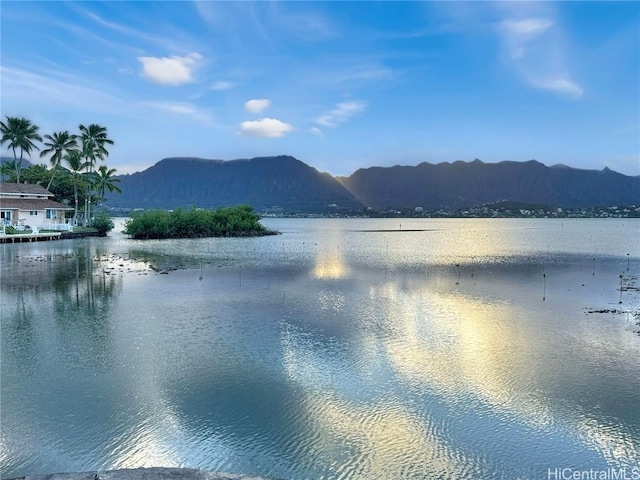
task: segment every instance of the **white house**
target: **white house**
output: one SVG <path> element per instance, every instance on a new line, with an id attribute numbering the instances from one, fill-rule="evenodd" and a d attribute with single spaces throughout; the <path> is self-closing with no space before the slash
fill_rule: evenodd
<path id="1" fill-rule="evenodd" d="M 28 226 L 32 228 L 54 230 L 69 230 L 72 228 L 65 222 L 65 210 L 71 209 L 63 204 L 52 200 L 53 194 L 41 185 L 0 182 L 0 225 L 17 227 L 20 231 Z"/>

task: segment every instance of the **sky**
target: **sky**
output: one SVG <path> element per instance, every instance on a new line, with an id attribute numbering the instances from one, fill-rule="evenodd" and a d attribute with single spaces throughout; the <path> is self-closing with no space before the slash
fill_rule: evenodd
<path id="1" fill-rule="evenodd" d="M 166 157 L 183 156 L 230 160 L 275 155 L 292 155 L 319 170 L 345 176 L 362 167 L 481 160 L 485 162 L 537 160 L 547 165 L 561 164 L 588 169 L 609 168 L 628 175 L 640 175 L 640 2 L 456 2 L 312 2 L 114 1 L 108 2 L 4 1 L 0 2 L 0 115 L 26 117 L 40 127 L 41 135 L 63 130 L 77 133 L 79 124 L 100 123 L 115 142 L 105 163 L 120 173 L 140 172 Z"/>

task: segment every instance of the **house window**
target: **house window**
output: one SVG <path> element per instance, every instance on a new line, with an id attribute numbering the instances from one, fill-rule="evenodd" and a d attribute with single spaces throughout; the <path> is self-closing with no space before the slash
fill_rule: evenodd
<path id="1" fill-rule="evenodd" d="M 53 217 L 52 212 L 52 210 L 50 209 L 46 209 L 46 217 L 47 219 L 51 219 Z"/>
<path id="2" fill-rule="evenodd" d="M 30 216 L 36 216 L 38 215 L 38 211 L 30 211 Z"/>

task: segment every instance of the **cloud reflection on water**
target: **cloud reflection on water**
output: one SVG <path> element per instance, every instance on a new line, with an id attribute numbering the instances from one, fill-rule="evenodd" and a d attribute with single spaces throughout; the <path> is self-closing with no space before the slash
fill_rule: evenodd
<path id="1" fill-rule="evenodd" d="M 2 285 L 2 427 L 3 465 L 16 475 L 27 469 L 76 469 L 131 467 L 160 463 L 295 478 L 406 478 L 411 476 L 453 478 L 531 478 L 545 473 L 541 466 L 562 461 L 628 464 L 639 461 L 640 427 L 637 416 L 638 340 L 616 317 L 586 316 L 583 307 L 617 301 L 618 259 L 601 256 L 594 276 L 591 255 L 547 254 L 547 237 L 535 239 L 538 254 L 518 254 L 531 244 L 508 239 L 536 237 L 538 230 L 496 229 L 496 223 L 466 222 L 475 228 L 457 231 L 363 233 L 328 229 L 261 239 L 204 239 L 147 243 L 131 242 L 118 238 L 64 244 L 4 246 L 1 271 L 17 273 Z M 143 275 L 147 259 L 162 268 L 177 266 L 181 270 Z M 104 270 L 114 253 L 129 259 L 127 266 Z M 542 267 L 546 273 L 547 299 L 542 303 Z M 485 239 L 462 251 L 458 250 L 474 238 Z M 634 292 L 625 292 L 625 303 L 638 298 Z M 544 233 L 549 239 L 566 227 Z"/>
<path id="2" fill-rule="evenodd" d="M 515 415 L 521 423 L 549 435 L 571 432 L 588 448 L 595 448 L 614 465 L 628 465 L 637 460 L 640 442 L 625 425 L 608 425 L 598 420 L 589 420 L 589 412 L 579 411 L 572 417 L 565 416 L 552 401 L 549 381 L 553 390 L 561 388 L 562 378 L 549 378 L 549 372 L 566 373 L 554 363 L 563 361 L 563 338 L 570 334 L 573 327 L 565 312 L 540 307 L 540 313 L 532 315 L 530 302 L 539 300 L 536 289 L 530 287 L 531 280 L 535 284 L 535 275 L 523 283 L 516 265 L 508 266 L 515 276 L 512 282 L 502 280 L 499 291 L 489 285 L 471 291 L 442 284 L 448 274 L 441 269 L 430 278 L 410 272 L 396 271 L 393 276 L 366 274 L 370 284 L 366 293 L 360 284 L 363 274 L 353 265 L 349 267 L 351 278 L 340 289 L 351 292 L 345 296 L 344 314 L 359 323 L 363 321 L 354 310 L 354 303 L 367 301 L 372 303 L 377 325 L 384 331 L 384 336 L 375 335 L 363 327 L 353 340 L 359 347 L 362 363 L 357 366 L 365 370 L 364 364 L 381 361 L 373 350 L 382 348 L 390 366 L 403 386 L 421 392 L 426 388 L 453 403 L 471 395 L 487 406 L 495 417 Z M 289 341 L 285 343 L 285 368 L 306 385 L 326 384 L 326 372 L 353 368 L 346 365 L 326 365 L 314 355 L 312 346 Z M 350 424 L 345 418 L 360 418 L 353 403 L 337 400 L 330 395 L 341 396 L 344 392 L 332 389 L 330 384 L 316 395 L 319 405 L 333 405 L 332 417 L 340 420 L 323 419 L 332 424 Z M 590 362 L 606 362 L 607 351 L 592 351 Z M 580 326 L 580 334 L 585 341 L 596 335 Z M 579 286 L 581 272 L 573 271 L 572 281 Z M 370 398 L 367 407 L 375 410 L 375 402 Z M 564 392 L 568 399 L 579 392 Z M 411 443 L 407 430 L 401 436 Z M 548 268 L 556 274 L 557 265 Z M 599 389 L 595 383 L 588 388 Z M 335 410 L 345 415 L 334 415 Z M 486 277 L 478 282 L 488 282 Z"/>

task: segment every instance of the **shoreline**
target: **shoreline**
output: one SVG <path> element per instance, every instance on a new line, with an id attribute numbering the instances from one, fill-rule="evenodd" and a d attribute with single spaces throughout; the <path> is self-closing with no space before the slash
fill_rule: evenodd
<path id="1" fill-rule="evenodd" d="M 211 472 L 203 470 L 187 468 L 159 467 L 151 467 L 147 468 L 121 469 L 114 470 L 82 472 L 80 473 L 71 472 L 65 473 L 43 474 L 29 475 L 17 477 L 13 477 L 6 480 L 277 480 L 272 477 L 261 477 L 239 474 Z"/>
<path id="2" fill-rule="evenodd" d="M 52 241 L 75 239 L 94 237 L 108 237 L 108 234 L 103 234 L 97 232 L 59 232 L 31 234 L 15 234 L 0 236 L 0 243 L 24 243 L 29 242 Z M 268 236 L 281 235 L 281 232 L 273 230 L 267 230 L 263 231 L 258 231 L 238 232 L 233 234 L 205 236 L 179 237 L 151 238 L 138 238 L 128 237 L 132 240 L 173 240 L 186 239 L 209 238 L 242 238 Z"/>
<path id="3" fill-rule="evenodd" d="M 123 233 L 129 239 L 138 241 L 155 240 L 173 240 L 192 239 L 215 238 L 238 238 L 257 237 L 281 235 L 281 232 L 273 230 L 251 230 L 249 231 L 242 231 L 217 235 L 205 235 L 183 236 L 150 237 L 143 238 L 145 237 L 136 238 L 133 236 Z"/>
<path id="4" fill-rule="evenodd" d="M 91 237 L 102 237 L 106 235 L 96 231 L 85 232 L 45 232 L 21 234 L 9 234 L 0 236 L 0 243 L 24 243 L 29 242 L 52 241 L 72 239 Z"/>

